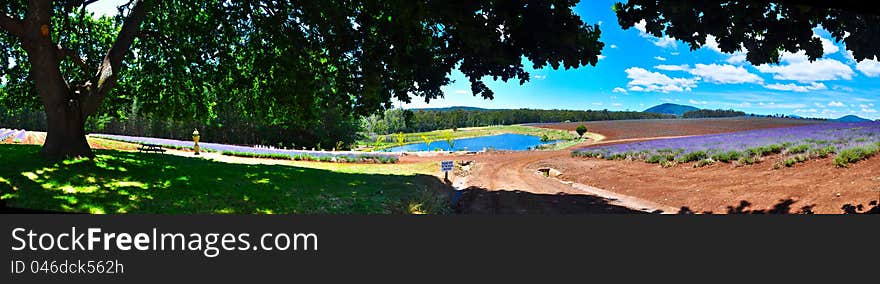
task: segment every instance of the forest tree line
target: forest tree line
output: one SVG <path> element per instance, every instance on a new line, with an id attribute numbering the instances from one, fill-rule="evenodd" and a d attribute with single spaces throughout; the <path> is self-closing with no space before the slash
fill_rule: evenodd
<path id="1" fill-rule="evenodd" d="M 373 115 L 363 119 L 363 132 L 382 135 L 401 132 L 407 133 L 482 126 L 520 124 L 529 123 L 549 123 L 571 121 L 590 121 L 636 119 L 668 119 L 675 118 L 675 116 L 662 114 L 641 112 L 598 110 L 550 110 L 528 109 L 489 109 L 466 110 L 460 109 L 442 110 L 425 110 L 391 109 L 386 111 L 381 115 Z"/>
<path id="2" fill-rule="evenodd" d="M 710 110 L 712 109 L 699 109 L 701 110 L 688 111 L 682 114 L 682 118 L 708 118 L 731 117 L 735 117 L 744 116 L 747 114 L 744 112 L 731 109 L 726 110 L 722 109 Z"/>
<path id="3" fill-rule="evenodd" d="M 171 119 L 139 110 L 135 104 L 115 116 L 92 116 L 86 123 L 86 132 L 189 140 L 194 129 L 198 129 L 204 142 L 250 145 L 267 145 L 292 148 L 313 147 L 318 144 L 330 146 L 342 141 L 347 147 L 367 133 L 382 135 L 401 132 L 416 132 L 480 126 L 581 121 L 674 118 L 674 116 L 652 113 L 599 110 L 546 110 L 524 109 L 486 110 L 424 110 L 390 109 L 378 114 L 360 118 L 346 112 L 330 109 L 322 110 L 318 115 L 321 119 L 299 122 L 289 120 L 272 122 L 269 118 L 253 113 L 242 113 L 233 108 L 220 108 L 216 119 L 207 123 L 197 119 Z M 45 131 L 47 126 L 45 112 L 38 109 L 24 109 L 10 110 L 0 106 L 0 126 L 7 128 L 18 128 L 36 131 Z"/>

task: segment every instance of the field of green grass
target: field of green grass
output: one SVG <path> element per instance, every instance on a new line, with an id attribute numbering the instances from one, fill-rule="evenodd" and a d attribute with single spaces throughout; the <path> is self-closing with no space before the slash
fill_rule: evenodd
<path id="1" fill-rule="evenodd" d="M 83 213 L 234 213 L 249 214 L 272 213 L 327 214 L 376 214 L 449 213 L 447 186 L 436 177 L 424 174 L 434 165 L 424 164 L 392 165 L 305 163 L 290 165 L 261 165 L 230 163 L 164 154 L 95 150 L 97 157 L 93 160 L 83 159 L 48 162 L 38 157 L 40 146 L 0 144 L 0 197 L 9 207 Z"/>
<path id="2" fill-rule="evenodd" d="M 460 128 L 455 131 L 449 129 L 426 132 L 408 133 L 403 134 L 404 139 L 403 144 L 425 143 L 423 137 L 435 141 L 444 141 L 451 133 L 451 138 L 456 139 L 503 134 L 507 133 L 531 135 L 540 137 L 546 134 L 550 140 L 572 140 L 577 139 L 577 135 L 568 131 L 552 129 L 532 127 L 520 125 L 504 125 L 502 126 L 496 126 Z M 390 134 L 386 135 L 379 135 L 385 137 L 377 146 L 375 138 L 367 138 L 357 142 L 357 146 L 369 148 L 373 150 L 379 150 L 392 147 L 399 146 L 397 134 Z"/>

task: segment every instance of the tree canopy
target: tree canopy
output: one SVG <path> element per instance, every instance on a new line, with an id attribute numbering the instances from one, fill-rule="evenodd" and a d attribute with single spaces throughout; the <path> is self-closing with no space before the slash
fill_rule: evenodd
<path id="1" fill-rule="evenodd" d="M 804 1 L 783 1 L 735 0 L 713 1 L 653 0 L 630 0 L 625 3 L 618 2 L 614 6 L 620 26 L 627 29 L 644 20 L 646 32 L 658 37 L 665 35 L 687 43 L 693 51 L 708 43 L 706 37 L 713 36 L 722 52 L 731 53 L 744 50 L 748 61 L 756 65 L 779 62 L 782 51 L 795 53 L 803 50 L 811 61 L 823 56 L 823 50 L 820 38 L 814 35 L 813 29 L 820 26 L 829 32 L 835 41 L 844 42 L 856 60 L 880 58 L 880 15 L 833 3 L 826 3 L 820 6 Z"/>
<path id="2" fill-rule="evenodd" d="M 232 109 L 246 117 L 260 119 L 273 124 L 292 124 L 292 128 L 305 129 L 329 111 L 361 116 L 389 107 L 394 100 L 409 102 L 416 98 L 428 101 L 442 96 L 441 87 L 450 83 L 449 74 L 456 68 L 467 76 L 473 94 L 492 99 L 495 94 L 482 82 L 486 78 L 524 82 L 530 78 L 523 65 L 525 57 L 535 68 L 573 68 L 596 64 L 603 46 L 598 25 L 586 25 L 572 10 L 577 0 L 500 1 L 366 0 L 351 1 L 133 0 L 124 4 L 115 18 L 96 18 L 84 8 L 97 1 L 17 0 L 0 8 L 0 57 L 11 58 L 13 65 L 0 64 L 0 77 L 5 76 L 8 82 L 0 102 L 9 107 L 45 105 L 49 119 L 49 141 L 53 136 L 53 106 L 59 113 L 75 104 L 83 118 L 94 114 L 120 116 L 133 106 L 142 111 L 175 118 L 198 117 L 209 120 L 216 117 L 219 107 Z M 71 116 L 67 120 L 85 119 Z"/>

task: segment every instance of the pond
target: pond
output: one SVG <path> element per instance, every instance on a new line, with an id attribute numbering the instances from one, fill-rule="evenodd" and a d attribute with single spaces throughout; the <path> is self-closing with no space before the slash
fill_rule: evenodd
<path id="1" fill-rule="evenodd" d="M 499 135 L 486 136 L 467 138 L 455 139 L 454 144 L 455 150 L 478 151 L 486 149 L 523 151 L 539 145 L 553 143 L 557 141 L 542 142 L 540 137 L 520 134 L 501 134 Z M 452 147 L 444 140 L 431 142 L 429 146 L 424 143 L 409 144 L 387 149 L 384 151 L 397 152 L 433 151 L 437 149 L 444 151 L 450 151 Z"/>

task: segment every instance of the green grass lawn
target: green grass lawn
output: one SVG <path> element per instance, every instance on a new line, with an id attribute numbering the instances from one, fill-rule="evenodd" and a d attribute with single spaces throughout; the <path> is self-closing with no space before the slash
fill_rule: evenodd
<path id="1" fill-rule="evenodd" d="M 476 137 L 509 133 L 531 135 L 540 137 L 546 134 L 550 140 L 572 140 L 577 138 L 577 135 L 571 132 L 561 130 L 532 127 L 520 125 L 504 125 L 502 126 L 496 126 L 460 128 L 453 132 L 451 129 L 425 132 L 411 133 L 404 133 L 404 144 L 424 143 L 422 136 L 424 136 L 433 142 L 438 141 L 445 141 L 447 134 L 451 133 L 453 139 Z M 396 134 L 384 135 L 384 142 L 380 143 L 378 149 L 383 149 L 398 146 L 400 145 L 397 140 Z M 357 145 L 373 148 L 376 145 L 375 140 L 360 140 Z"/>
<path id="2" fill-rule="evenodd" d="M 83 159 L 54 162 L 45 161 L 38 156 L 39 146 L 0 144 L 0 197 L 9 207 L 87 213 L 289 213 L 321 214 L 449 213 L 446 186 L 436 177 L 417 173 L 426 165 L 318 165 L 311 167 L 279 165 L 253 165 L 221 162 L 163 154 L 95 150 L 97 157 L 93 160 Z"/>

